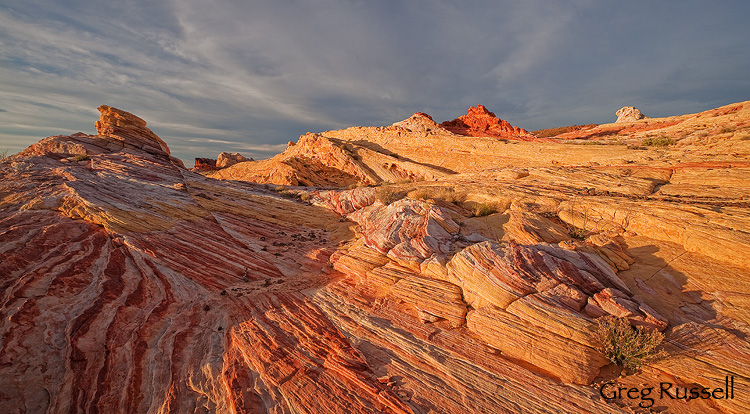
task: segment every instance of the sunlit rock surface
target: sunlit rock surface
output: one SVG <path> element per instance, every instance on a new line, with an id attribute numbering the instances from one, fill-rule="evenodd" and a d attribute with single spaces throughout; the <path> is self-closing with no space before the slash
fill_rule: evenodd
<path id="1" fill-rule="evenodd" d="M 0 404 L 5 412 L 488 413 L 502 412 L 597 413 L 630 412 L 640 400 L 604 400 L 598 387 L 607 381 L 641 387 L 667 381 L 683 387 L 720 387 L 727 375 L 736 378 L 734 400 L 657 400 L 655 406 L 670 412 L 748 412 L 750 280 L 750 105 L 739 103 L 704 113 L 582 128 L 547 142 L 503 141 L 491 136 L 461 136 L 447 131 L 423 113 L 388 127 L 358 127 L 307 135 L 270 160 L 240 162 L 212 173 L 222 181 L 187 170 L 139 117 L 103 105 L 96 135 L 54 136 L 0 162 Z M 595 338 L 597 318 L 611 314 L 666 334 L 668 357 L 622 375 L 602 356 Z M 668 147 L 644 148 L 639 143 L 650 134 L 668 134 L 675 142 Z M 617 141 L 624 145 L 579 145 L 581 141 Z"/>

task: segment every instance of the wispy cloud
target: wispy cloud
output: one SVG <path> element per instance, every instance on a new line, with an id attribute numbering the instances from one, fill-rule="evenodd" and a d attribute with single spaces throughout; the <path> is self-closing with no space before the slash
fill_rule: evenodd
<path id="1" fill-rule="evenodd" d="M 137 114 L 168 143 L 177 157 L 212 156 L 223 150 L 244 151 L 256 158 L 278 150 L 301 134 L 355 125 L 387 125 L 422 110 L 439 120 L 456 118 L 470 105 L 482 103 L 510 122 L 530 129 L 576 123 L 611 121 L 618 106 L 635 105 L 659 115 L 692 111 L 750 97 L 750 33 L 743 16 L 750 14 L 750 3 L 722 1 L 721 5 L 687 1 L 676 7 L 646 2 L 614 3 L 582 0 L 560 5 L 549 2 L 482 1 L 458 3 L 436 0 L 421 2 L 355 2 L 340 0 L 305 2 L 218 0 L 214 1 L 108 2 L 92 7 L 84 0 L 62 2 L 30 0 L 0 9 L 0 146 L 19 150 L 45 135 L 80 131 L 93 133 L 93 122 L 99 117 L 95 107 L 105 103 Z"/>

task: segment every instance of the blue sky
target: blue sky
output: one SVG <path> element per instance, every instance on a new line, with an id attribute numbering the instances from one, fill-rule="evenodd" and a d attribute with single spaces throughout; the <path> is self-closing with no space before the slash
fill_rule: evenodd
<path id="1" fill-rule="evenodd" d="M 150 128 L 165 140 L 175 154 L 190 166 L 195 156 L 215 157 L 220 151 L 237 151 L 260 159 L 276 153 L 301 134 L 358 125 L 389 125 L 422 110 L 439 122 L 459 117 L 471 105 L 484 104 L 501 118 L 529 130 L 574 124 L 614 122 L 614 112 L 622 106 L 636 106 L 649 116 L 667 116 L 695 112 L 750 99 L 750 2 L 744 1 L 421 1 L 309 0 L 305 1 L 181 0 L 141 1 L 0 1 L 0 149 L 16 152 L 46 136 L 78 132 L 95 133 L 96 107 L 104 103 L 144 117 Z"/>

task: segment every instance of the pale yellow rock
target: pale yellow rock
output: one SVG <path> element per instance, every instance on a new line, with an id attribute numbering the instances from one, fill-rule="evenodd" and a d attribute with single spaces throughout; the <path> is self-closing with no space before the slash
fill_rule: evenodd
<path id="1" fill-rule="evenodd" d="M 466 316 L 468 327 L 491 346 L 500 350 L 503 356 L 524 361 L 536 366 L 567 383 L 580 384 L 588 384 L 598 375 L 601 367 L 610 363 L 599 351 L 530 324 L 526 321 L 500 309 L 485 308 L 471 311 Z"/>
<path id="2" fill-rule="evenodd" d="M 414 305 L 418 310 L 440 318 L 447 319 L 453 327 L 457 327 L 462 326 L 465 322 L 465 317 L 467 310 L 466 305 L 462 299 L 462 290 L 457 286 L 447 282 L 413 275 L 400 280 L 393 286 L 392 291 L 394 295 Z"/>

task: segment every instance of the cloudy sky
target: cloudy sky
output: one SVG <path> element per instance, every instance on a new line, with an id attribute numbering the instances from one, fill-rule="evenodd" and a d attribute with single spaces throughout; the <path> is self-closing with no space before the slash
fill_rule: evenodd
<path id="1" fill-rule="evenodd" d="M 0 149 L 16 152 L 46 136 L 76 132 L 95 133 L 96 108 L 103 103 L 140 115 L 190 167 L 195 156 L 215 156 L 221 151 L 237 151 L 257 158 L 270 156 L 307 131 L 317 132 L 357 125 L 389 125 L 422 110 L 439 122 L 459 117 L 470 106 L 482 103 L 501 118 L 530 130 L 573 124 L 614 122 L 614 112 L 622 106 L 636 106 L 649 116 L 665 116 L 695 112 L 750 99 L 750 1 L 607 1 L 601 0 L 525 1 L 257 0 L 130 0 L 108 1 L 78 0 L 0 0 Z"/>

